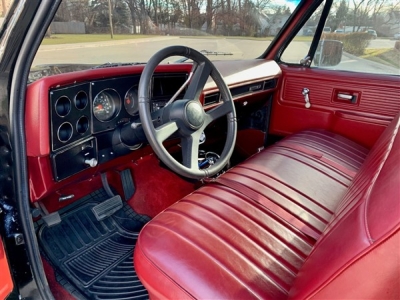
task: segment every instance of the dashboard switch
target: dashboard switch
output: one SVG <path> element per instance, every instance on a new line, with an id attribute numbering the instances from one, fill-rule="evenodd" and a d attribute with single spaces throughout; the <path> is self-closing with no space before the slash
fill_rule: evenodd
<path id="1" fill-rule="evenodd" d="M 93 158 L 91 159 L 87 159 L 83 162 L 87 165 L 91 167 L 96 167 L 98 163 L 97 159 Z"/>

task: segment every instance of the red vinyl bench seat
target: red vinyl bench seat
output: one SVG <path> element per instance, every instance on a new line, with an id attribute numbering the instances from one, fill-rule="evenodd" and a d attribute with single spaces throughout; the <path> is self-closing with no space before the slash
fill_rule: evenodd
<path id="1" fill-rule="evenodd" d="M 140 234 L 135 250 L 134 263 L 139 277 L 149 292 L 151 298 L 184 299 L 242 299 L 261 298 L 265 299 L 346 298 L 400 298 L 400 229 L 400 156 L 399 117 L 396 117 L 370 151 L 345 138 L 324 130 L 310 130 L 297 133 L 266 149 L 225 173 L 216 182 L 203 187 L 179 201 L 157 216 L 145 226 Z"/>

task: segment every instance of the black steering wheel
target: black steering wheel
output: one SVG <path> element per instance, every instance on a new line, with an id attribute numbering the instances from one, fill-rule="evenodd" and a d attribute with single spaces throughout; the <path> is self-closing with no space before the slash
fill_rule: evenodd
<path id="1" fill-rule="evenodd" d="M 157 155 L 167 166 L 180 175 L 191 178 L 200 179 L 214 175 L 223 169 L 227 164 L 232 154 L 236 140 L 237 126 L 235 107 L 230 91 L 216 67 L 201 53 L 193 49 L 183 46 L 172 46 L 163 49 L 153 55 L 146 65 L 141 76 L 138 89 L 139 105 L 139 113 L 143 129 L 148 141 Z M 150 83 L 156 67 L 165 59 L 172 56 L 183 56 L 193 61 L 193 67 L 189 77 L 190 81 L 184 95 L 184 100 L 169 101 L 164 108 L 150 113 Z M 204 129 L 213 121 L 225 115 L 227 116 L 227 135 L 224 148 L 217 162 L 206 169 L 200 169 L 198 164 L 199 140 Z M 209 76 L 214 80 L 221 94 L 222 103 L 209 111 L 205 112 L 199 98 Z M 170 136 L 179 137 L 182 151 L 182 163 L 173 158 L 162 144 Z"/>

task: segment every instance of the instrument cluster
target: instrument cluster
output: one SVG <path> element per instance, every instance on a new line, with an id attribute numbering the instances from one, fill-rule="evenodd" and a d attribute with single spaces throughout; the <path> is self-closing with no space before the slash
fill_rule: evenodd
<path id="1" fill-rule="evenodd" d="M 122 124 L 139 121 L 138 106 L 138 87 L 140 76 L 136 75 L 134 76 L 98 80 L 55 89 L 50 91 L 51 116 L 51 131 L 52 151 L 56 151 L 72 144 L 77 141 L 99 133 L 113 130 Z M 152 79 L 150 95 L 151 101 L 150 109 L 154 111 L 161 108 L 176 92 L 183 84 L 186 80 L 188 74 L 182 73 L 176 74 L 155 74 Z"/>

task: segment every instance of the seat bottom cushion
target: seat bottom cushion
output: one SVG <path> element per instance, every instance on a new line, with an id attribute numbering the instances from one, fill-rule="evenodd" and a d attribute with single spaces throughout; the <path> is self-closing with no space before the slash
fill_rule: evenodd
<path id="1" fill-rule="evenodd" d="M 326 227 L 366 156 L 369 151 L 346 139 L 325 131 L 311 130 L 294 135 L 259 153 L 224 174 L 214 183 L 203 187 L 184 198 L 157 216 L 145 226 L 139 237 L 135 252 L 135 266 L 140 278 L 152 297 L 161 298 L 249 299 L 253 298 L 274 299 L 286 299 L 300 269 Z"/>
<path id="2" fill-rule="evenodd" d="M 153 297 L 176 298 L 243 299 L 260 298 L 281 299 L 286 298 L 298 271 L 311 250 L 315 241 L 262 205 L 225 186 L 215 184 L 204 187 L 181 200 L 156 217 L 145 227 L 140 236 L 135 251 L 135 267 L 142 281 Z"/>

